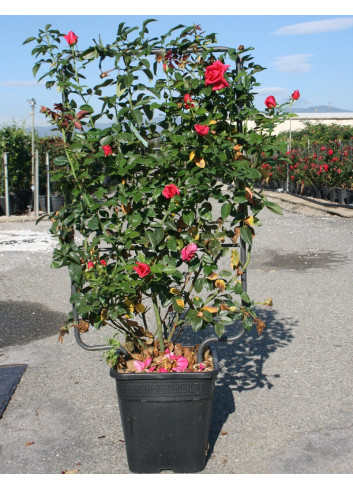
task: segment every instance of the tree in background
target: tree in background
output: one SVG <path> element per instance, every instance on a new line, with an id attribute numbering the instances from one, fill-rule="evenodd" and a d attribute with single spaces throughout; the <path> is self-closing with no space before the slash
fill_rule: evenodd
<path id="1" fill-rule="evenodd" d="M 0 150 L 1 154 L 8 153 L 8 165 L 9 187 L 9 192 L 16 192 L 31 189 L 31 170 L 32 163 L 31 142 L 32 144 L 31 135 L 23 125 L 18 125 L 14 122 L 0 128 Z M 45 192 L 46 184 L 46 153 L 49 153 L 49 161 L 52 161 L 56 157 L 64 154 L 62 138 L 55 136 L 40 137 L 35 133 L 35 149 L 38 150 L 39 160 L 39 170 L 40 192 Z M 0 192 L 4 193 L 4 179 L 1 178 Z"/>

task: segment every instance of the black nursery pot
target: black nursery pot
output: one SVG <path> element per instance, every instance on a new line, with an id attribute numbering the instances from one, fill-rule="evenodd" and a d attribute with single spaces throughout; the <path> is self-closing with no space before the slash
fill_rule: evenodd
<path id="1" fill-rule="evenodd" d="M 218 358 L 213 350 L 214 370 L 209 372 L 157 373 L 119 373 L 111 369 L 110 374 L 116 381 L 120 413 L 124 435 L 129 468 L 132 473 L 157 473 L 163 470 L 171 470 L 175 473 L 194 473 L 203 470 L 206 462 L 215 380 L 218 373 Z"/>

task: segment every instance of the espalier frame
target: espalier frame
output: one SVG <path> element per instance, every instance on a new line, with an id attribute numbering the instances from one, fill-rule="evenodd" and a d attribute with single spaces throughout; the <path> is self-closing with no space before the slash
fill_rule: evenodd
<path id="1" fill-rule="evenodd" d="M 239 339 L 244 335 L 245 331 L 244 327 L 242 325 L 239 333 L 233 336 L 223 336 L 220 338 L 213 336 L 206 338 L 200 344 L 197 355 L 197 361 L 199 364 L 202 360 L 203 351 L 208 344 L 214 342 L 222 342 L 235 341 Z M 112 347 L 108 345 L 89 345 L 82 341 L 81 335 L 78 327 L 74 327 L 74 332 L 75 338 L 79 346 L 86 350 L 93 351 L 106 350 L 110 350 Z M 240 244 L 222 244 L 223 247 L 240 248 L 240 259 L 242 263 L 246 263 L 247 249 L 245 241 L 240 237 Z M 246 268 L 241 277 L 242 290 L 247 293 L 247 270 Z M 222 53 L 228 52 L 229 48 L 222 46 L 215 46 L 211 51 Z M 242 58 L 238 55 L 235 62 L 236 64 L 236 72 L 239 73 L 242 69 Z M 73 319 L 74 323 L 78 324 L 78 315 L 74 302 L 72 307 L 73 313 Z M 151 50 L 151 55 L 155 55 L 160 52 L 161 48 L 155 48 Z M 237 131 L 242 132 L 242 122 L 237 120 Z M 128 355 L 127 351 L 123 348 L 118 348 L 117 353 Z M 62 96 L 64 105 L 67 100 L 67 93 L 64 91 Z M 74 294 L 76 289 L 71 280 L 71 293 Z M 182 52 L 194 52 L 193 48 L 188 48 Z M 236 103 L 238 113 L 241 109 L 241 105 Z M 178 49 L 172 47 L 171 51 L 177 53 Z M 70 59 L 71 55 L 67 58 Z"/>

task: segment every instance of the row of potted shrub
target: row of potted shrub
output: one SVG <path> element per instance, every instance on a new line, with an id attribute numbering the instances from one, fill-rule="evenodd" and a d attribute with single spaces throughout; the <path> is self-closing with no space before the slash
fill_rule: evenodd
<path id="1" fill-rule="evenodd" d="M 271 158 L 267 158 L 263 152 L 257 165 L 263 177 L 264 185 L 269 188 L 282 188 L 286 190 L 287 174 L 289 182 L 288 191 L 290 192 L 332 201 L 342 204 L 353 204 L 353 174 L 352 141 L 342 142 L 336 140 L 326 145 L 313 145 L 307 148 L 295 148 L 284 153 L 275 155 Z"/>

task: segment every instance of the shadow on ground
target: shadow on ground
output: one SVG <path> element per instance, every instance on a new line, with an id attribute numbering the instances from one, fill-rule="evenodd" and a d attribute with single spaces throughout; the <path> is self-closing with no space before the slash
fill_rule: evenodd
<path id="1" fill-rule="evenodd" d="M 208 460 L 212 454 L 216 442 L 229 415 L 235 412 L 234 392 L 263 388 L 271 389 L 275 387 L 276 379 L 280 377 L 280 373 L 269 376 L 263 373 L 263 367 L 265 362 L 277 349 L 286 347 L 294 338 L 292 331 L 298 322 L 290 318 L 277 318 L 276 312 L 272 310 L 261 311 L 261 318 L 267 325 L 262 335 L 258 335 L 255 327 L 251 333 L 247 333 L 239 340 L 232 343 L 213 343 L 215 349 L 216 347 L 220 366 L 220 372 L 217 378 L 215 388 L 209 440 Z M 181 340 L 182 344 L 195 344 L 201 339 L 187 332 Z M 235 326 L 231 330 L 227 329 L 227 336 L 235 335 L 240 326 Z M 203 337 L 214 336 L 211 328 Z"/>
<path id="2" fill-rule="evenodd" d="M 35 340 L 47 337 L 55 334 L 59 334 L 60 327 L 64 325 L 67 315 L 59 312 L 53 311 L 39 303 L 10 301 L 0 301 L 0 348 L 16 345 L 22 345 L 27 344 Z"/>

